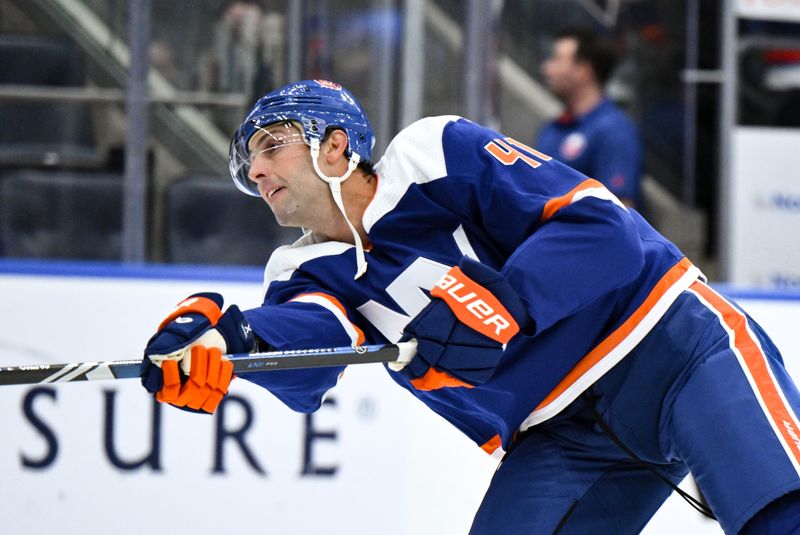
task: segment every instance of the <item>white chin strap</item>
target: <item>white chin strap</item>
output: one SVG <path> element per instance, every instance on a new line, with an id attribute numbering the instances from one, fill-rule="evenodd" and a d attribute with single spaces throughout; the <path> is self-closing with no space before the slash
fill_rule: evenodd
<path id="1" fill-rule="evenodd" d="M 357 279 L 366 272 L 367 264 L 361 239 L 357 231 L 347 216 L 344 205 L 341 193 L 341 185 L 351 174 L 356 168 L 360 160 L 360 156 L 353 151 L 348 163 L 348 168 L 344 175 L 337 177 L 330 177 L 322 173 L 318 164 L 318 160 L 320 149 L 320 144 L 319 139 L 313 138 L 310 141 L 310 150 L 313 167 L 319 178 L 326 182 L 329 186 L 334 200 L 352 233 L 356 249 L 357 269 L 354 279 Z"/>

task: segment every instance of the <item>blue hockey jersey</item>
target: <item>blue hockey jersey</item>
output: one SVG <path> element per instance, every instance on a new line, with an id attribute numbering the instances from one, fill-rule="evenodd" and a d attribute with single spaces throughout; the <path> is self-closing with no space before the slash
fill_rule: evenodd
<path id="1" fill-rule="evenodd" d="M 263 306 L 244 312 L 258 336 L 277 350 L 398 341 L 407 322 L 426 306 L 433 284 L 465 255 L 474 258 L 502 273 L 519 295 L 533 321 L 533 328 L 511 339 L 491 380 L 477 387 L 446 387 L 418 390 L 405 375 L 386 369 L 395 381 L 466 434 L 488 453 L 500 454 L 517 431 L 551 418 L 618 362 L 648 333 L 678 295 L 700 276 L 700 272 L 669 242 L 598 182 L 521 143 L 459 117 L 447 116 L 419 120 L 397 135 L 376 167 L 378 178 L 376 192 L 362 219 L 370 241 L 367 272 L 357 280 L 354 245 L 322 240 L 312 233 L 272 254 L 265 273 L 266 291 Z M 304 369 L 240 375 L 268 389 L 292 409 L 307 412 L 316 410 L 343 370 L 339 368 Z"/>

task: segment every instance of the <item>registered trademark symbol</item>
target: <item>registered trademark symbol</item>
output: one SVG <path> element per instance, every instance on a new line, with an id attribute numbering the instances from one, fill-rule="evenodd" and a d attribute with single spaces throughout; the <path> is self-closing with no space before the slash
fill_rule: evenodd
<path id="1" fill-rule="evenodd" d="M 376 419 L 377 415 L 377 405 L 374 399 L 375 398 L 365 397 L 360 399 L 357 405 L 357 413 L 363 420 L 368 421 L 372 421 Z"/>

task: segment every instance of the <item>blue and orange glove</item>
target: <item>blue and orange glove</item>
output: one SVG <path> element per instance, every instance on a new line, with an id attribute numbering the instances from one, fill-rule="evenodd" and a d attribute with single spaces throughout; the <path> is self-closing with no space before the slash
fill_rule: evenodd
<path id="1" fill-rule="evenodd" d="M 237 306 L 232 305 L 222 314 L 223 297 L 215 293 L 200 293 L 191 296 L 178 304 L 176 308 L 160 325 L 155 335 L 149 340 L 145 350 L 140 373 L 143 386 L 160 401 L 201 412 L 213 413 L 227 392 L 232 378 L 233 364 L 221 356 L 226 353 L 245 353 L 255 350 L 255 340 L 249 324 Z"/>
<path id="2" fill-rule="evenodd" d="M 432 390 L 444 387 L 473 387 L 484 383 L 492 377 L 508 341 L 532 321 L 519 297 L 498 272 L 465 256 L 459 264 L 442 277 L 431 292 L 432 301 L 404 328 L 404 340 L 415 338 L 417 342 L 417 355 L 401 370 L 418 390 Z"/>

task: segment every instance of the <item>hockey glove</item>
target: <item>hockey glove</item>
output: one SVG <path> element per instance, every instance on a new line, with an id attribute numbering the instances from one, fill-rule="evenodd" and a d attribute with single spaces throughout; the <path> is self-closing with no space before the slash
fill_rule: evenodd
<path id="1" fill-rule="evenodd" d="M 404 329 L 404 340 L 417 338 L 417 355 L 402 370 L 418 390 L 431 390 L 449 386 L 476 386 L 484 383 L 492 377 L 508 341 L 531 321 L 520 298 L 500 274 L 487 266 L 466 257 L 438 282 L 431 292 L 432 300 Z"/>
<path id="2" fill-rule="evenodd" d="M 240 353 L 254 351 L 255 341 L 249 324 L 237 306 L 232 305 L 222 314 L 223 297 L 215 293 L 200 293 L 191 296 L 178 304 L 176 308 L 160 325 L 158 330 L 146 346 L 140 372 L 142 385 L 160 401 L 201 412 L 213 413 L 228 390 L 232 377 L 233 364 L 228 360 L 221 357 L 225 353 Z"/>

